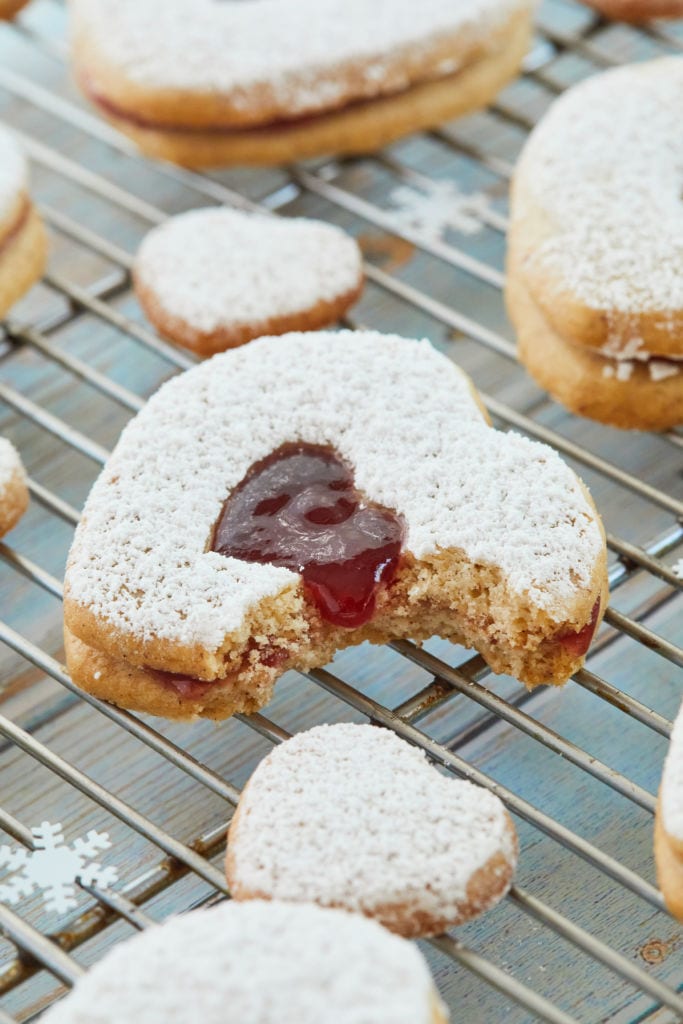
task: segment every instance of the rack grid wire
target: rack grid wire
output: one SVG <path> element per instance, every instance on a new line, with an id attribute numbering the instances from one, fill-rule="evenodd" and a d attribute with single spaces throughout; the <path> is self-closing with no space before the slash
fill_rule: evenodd
<path id="1" fill-rule="evenodd" d="M 0 429 L 15 439 L 30 470 L 31 511 L 8 543 L 0 543 L 0 675 L 7 687 L 0 705 L 0 827 L 8 844 L 32 849 L 31 825 L 59 816 L 68 838 L 94 826 L 109 831 L 121 877 L 117 887 L 80 885 L 75 909 L 63 918 L 47 911 L 38 893 L 0 911 L 0 1023 L 30 1020 L 61 995 L 110 944 L 168 915 L 228 896 L 221 864 L 227 822 L 248 774 L 272 744 L 320 721 L 371 720 L 421 748 L 443 771 L 490 788 L 504 799 L 520 830 L 519 881 L 496 911 L 424 947 L 454 1021 L 669 1022 L 683 1020 L 681 932 L 666 911 L 654 881 L 651 853 L 652 818 L 666 742 L 682 691 L 681 581 L 672 570 L 683 545 L 682 434 L 627 435 L 571 417 L 540 392 L 518 367 L 501 297 L 508 180 L 524 136 L 557 94 L 586 75 L 620 63 L 683 50 L 683 38 L 672 25 L 614 26 L 570 0 L 548 0 L 539 13 L 534 46 L 521 75 L 485 112 L 356 160 L 329 160 L 284 169 L 203 174 L 150 162 L 83 105 L 67 77 L 65 8 L 55 0 L 37 0 L 16 23 L 0 27 L 0 115 L 18 134 L 33 163 L 34 191 L 52 234 L 53 259 L 41 285 L 17 308 L 0 333 Z M 165 723 L 120 711 L 76 690 L 61 663 L 60 574 L 81 503 L 124 424 L 163 380 L 193 364 L 193 357 L 160 340 L 142 320 L 129 288 L 133 253 L 144 232 L 178 210 L 214 203 L 324 217 L 354 232 L 366 253 L 367 292 L 347 324 L 428 336 L 472 373 L 496 425 L 547 442 L 567 457 L 588 481 L 607 524 L 611 604 L 586 666 L 563 691 L 545 687 L 528 694 L 513 680 L 493 676 L 481 658 L 440 641 L 343 652 L 328 669 L 285 675 L 267 712 L 216 725 Z M 400 207 L 406 196 L 423 218 L 436 199 L 457 209 L 450 224 L 413 223 Z"/>

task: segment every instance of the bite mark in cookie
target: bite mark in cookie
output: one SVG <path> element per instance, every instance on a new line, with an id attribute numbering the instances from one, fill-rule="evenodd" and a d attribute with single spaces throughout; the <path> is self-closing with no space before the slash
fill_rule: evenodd
<path id="1" fill-rule="evenodd" d="M 204 356 L 243 344 L 259 336 L 282 334 L 294 330 L 314 330 L 337 321 L 360 296 L 363 285 L 362 255 L 356 242 L 337 227 L 307 218 L 281 218 L 221 208 L 200 209 L 174 217 L 147 235 L 135 261 L 134 280 L 136 291 L 145 313 L 163 336 Z"/>
<path id="2" fill-rule="evenodd" d="M 517 862 L 517 842 L 514 826 L 497 796 L 468 782 L 442 776 L 423 754 L 389 731 L 368 725 L 341 724 L 314 728 L 279 745 L 259 765 L 244 790 L 229 830 L 226 870 L 231 893 L 235 899 L 280 899 L 336 907 L 365 914 L 406 938 L 433 935 L 464 922 L 493 907 L 508 892 Z"/>

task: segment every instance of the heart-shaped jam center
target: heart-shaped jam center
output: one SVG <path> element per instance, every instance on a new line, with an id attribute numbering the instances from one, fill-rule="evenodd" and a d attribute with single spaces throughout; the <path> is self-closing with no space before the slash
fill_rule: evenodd
<path id="1" fill-rule="evenodd" d="M 395 512 L 366 500 L 355 486 L 352 472 L 332 448 L 304 443 L 288 443 L 252 467 L 225 502 L 214 532 L 212 551 L 249 562 L 267 563 L 289 569 L 302 575 L 306 592 L 326 621 L 349 628 L 357 628 L 372 619 L 379 589 L 389 584 L 396 574 L 404 536 L 404 524 Z"/>
<path id="2" fill-rule="evenodd" d="M 586 654 L 590 646 L 596 627 L 601 605 L 599 597 L 593 607 L 590 621 L 583 628 L 576 632 L 570 631 L 566 631 L 557 635 L 555 639 L 575 657 L 580 657 Z"/>

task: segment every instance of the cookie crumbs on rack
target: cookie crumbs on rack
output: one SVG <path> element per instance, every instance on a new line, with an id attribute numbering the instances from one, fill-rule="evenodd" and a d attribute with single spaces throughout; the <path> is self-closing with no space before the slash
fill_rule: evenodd
<path id="1" fill-rule="evenodd" d="M 196 910 L 152 927 L 115 946 L 77 984 L 70 994 L 45 1015 L 45 1024 L 118 1024 L 123 1020 L 144 1020 L 146 1024 L 183 1024 L 192 1019 L 207 1024 L 225 1024 L 227 1004 L 230 1019 L 245 1024 L 282 1024 L 284 1020 L 307 1024 L 446 1024 L 447 1012 L 438 997 L 426 965 L 417 947 L 391 934 L 372 921 L 336 910 L 274 902 L 227 903 L 208 909 Z M 169 978 L 177 978 L 181 984 L 169 984 Z"/>
<path id="2" fill-rule="evenodd" d="M 436 934 L 473 917 L 499 902 L 509 887 L 516 864 L 517 847 L 514 829 L 501 801 L 493 793 L 465 781 L 442 776 L 423 754 L 390 731 L 368 725 L 338 724 L 321 726 L 298 734 L 274 749 L 258 767 L 243 793 L 229 833 L 227 871 L 231 892 L 237 899 L 263 897 L 339 907 L 373 916 L 390 929 L 408 937 Z"/>

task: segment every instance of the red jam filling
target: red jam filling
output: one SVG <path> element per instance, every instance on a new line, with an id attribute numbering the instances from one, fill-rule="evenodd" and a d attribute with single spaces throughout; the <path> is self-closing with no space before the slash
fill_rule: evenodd
<path id="1" fill-rule="evenodd" d="M 557 635 L 555 639 L 573 655 L 577 657 L 581 657 L 587 653 L 594 635 L 600 610 L 600 598 L 598 598 L 593 607 L 590 621 L 580 630 L 576 632 L 572 631 L 566 631 Z"/>
<path id="2" fill-rule="evenodd" d="M 395 512 L 367 501 L 355 488 L 352 472 L 331 448 L 303 443 L 288 443 L 254 465 L 226 501 L 214 532 L 212 550 L 226 556 L 288 568 L 302 576 L 307 597 L 315 604 L 323 619 L 335 625 L 350 628 L 360 627 L 372 618 L 379 589 L 390 584 L 397 572 L 404 535 L 404 525 Z"/>

